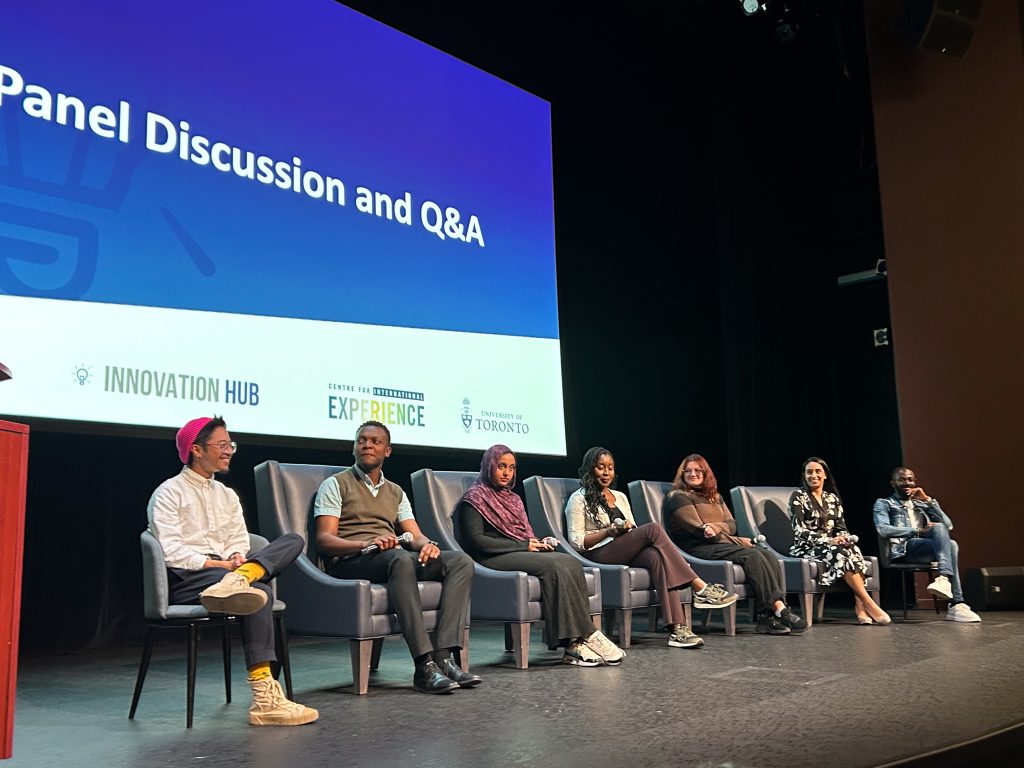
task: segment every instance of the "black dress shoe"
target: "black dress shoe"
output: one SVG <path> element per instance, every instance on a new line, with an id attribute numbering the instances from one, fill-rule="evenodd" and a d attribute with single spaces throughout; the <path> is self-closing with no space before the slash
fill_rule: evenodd
<path id="1" fill-rule="evenodd" d="M 426 661 L 417 667 L 414 674 L 414 688 L 419 692 L 440 694 L 450 692 L 459 686 L 458 683 L 446 676 L 433 661 Z"/>
<path id="2" fill-rule="evenodd" d="M 456 664 L 452 658 L 447 658 L 441 662 L 438 666 L 441 672 L 460 687 L 465 688 L 469 688 L 482 683 L 482 678 L 475 674 L 463 670 Z"/>

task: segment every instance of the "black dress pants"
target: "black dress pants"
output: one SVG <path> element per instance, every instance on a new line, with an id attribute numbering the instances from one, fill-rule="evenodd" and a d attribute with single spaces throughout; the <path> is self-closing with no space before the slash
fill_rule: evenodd
<path id="1" fill-rule="evenodd" d="M 242 630 L 242 639 L 247 668 L 264 661 L 277 662 L 274 639 L 272 590 L 269 582 L 294 561 L 305 548 L 305 542 L 299 534 L 288 533 L 275 540 L 259 551 L 248 555 L 247 560 L 259 563 L 266 571 L 266 576 L 251 586 L 267 593 L 267 602 L 260 610 L 253 614 L 238 617 Z M 230 571 L 222 568 L 206 568 L 195 570 L 168 568 L 169 597 L 172 604 L 199 604 L 199 592 L 219 582 Z"/>

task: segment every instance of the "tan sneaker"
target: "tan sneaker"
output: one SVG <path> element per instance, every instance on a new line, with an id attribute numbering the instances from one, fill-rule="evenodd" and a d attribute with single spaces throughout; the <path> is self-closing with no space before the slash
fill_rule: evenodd
<path id="1" fill-rule="evenodd" d="M 619 664 L 626 656 L 625 652 L 598 630 L 583 641 L 608 664 L 613 665 Z"/>
<path id="2" fill-rule="evenodd" d="M 250 680 L 253 696 L 253 700 L 249 710 L 249 721 L 251 725 L 278 725 L 287 726 L 308 724 L 318 719 L 318 710 L 287 700 L 278 681 L 270 677 L 255 681 Z"/>
<path id="3" fill-rule="evenodd" d="M 228 573 L 220 581 L 201 592 L 199 596 L 200 602 L 209 612 L 225 613 L 238 616 L 256 613 L 267 603 L 266 593 L 250 586 L 248 580 L 236 573 Z"/>

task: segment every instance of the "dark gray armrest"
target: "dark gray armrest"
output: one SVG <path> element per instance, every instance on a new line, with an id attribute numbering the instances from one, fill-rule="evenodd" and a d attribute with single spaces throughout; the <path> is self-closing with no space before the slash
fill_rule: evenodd
<path id="1" fill-rule="evenodd" d="M 529 602 L 529 576 L 523 571 L 499 571 L 474 563 L 474 573 L 472 599 L 473 618 L 482 620 L 503 621 L 530 621 Z"/>
<path id="2" fill-rule="evenodd" d="M 301 556 L 277 577 L 281 596 L 289 608 L 288 617 L 289 629 L 297 634 L 364 637 L 370 633 L 371 597 L 370 582 L 366 580 L 337 579 L 316 568 L 305 555 Z"/>

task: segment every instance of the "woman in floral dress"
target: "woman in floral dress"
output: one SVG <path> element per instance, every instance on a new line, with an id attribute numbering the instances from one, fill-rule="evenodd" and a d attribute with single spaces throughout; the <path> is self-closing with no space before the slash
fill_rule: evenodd
<path id="1" fill-rule="evenodd" d="M 802 487 L 792 493 L 789 502 L 789 511 L 794 533 L 794 540 L 790 550 L 791 555 L 819 561 L 818 585 L 825 587 L 842 578 L 855 594 L 855 611 L 859 624 L 890 624 L 890 617 L 871 598 L 865 587 L 865 578 L 869 566 L 852 538 L 844 518 L 842 502 L 828 466 L 823 459 L 812 457 L 804 462 L 802 469 Z"/>

